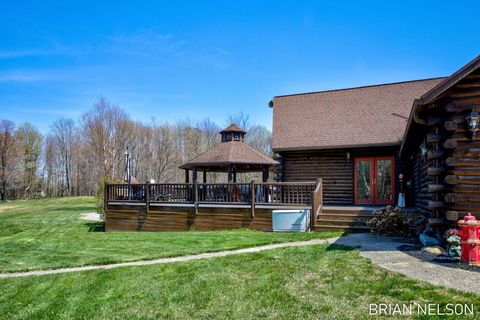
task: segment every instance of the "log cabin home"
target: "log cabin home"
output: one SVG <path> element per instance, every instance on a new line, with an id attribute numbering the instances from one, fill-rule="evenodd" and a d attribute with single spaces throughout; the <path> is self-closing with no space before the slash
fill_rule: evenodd
<path id="1" fill-rule="evenodd" d="M 400 82 L 352 88 L 276 96 L 269 105 L 273 110 L 273 150 L 281 164 L 277 171 L 277 180 L 285 182 L 307 181 L 323 178 L 323 210 L 315 219 L 315 230 L 326 230 L 341 229 L 351 231 L 362 231 L 367 229 L 365 222 L 377 206 L 397 203 L 400 187 L 399 176 L 403 175 L 407 206 L 420 208 L 429 218 L 430 225 L 445 227 L 469 212 L 480 216 L 480 143 L 475 135 L 478 125 L 478 114 L 475 109 L 480 108 L 480 57 L 478 57 L 449 77 Z"/>
<path id="2" fill-rule="evenodd" d="M 264 231 L 272 231 L 275 210 L 310 211 L 308 227 L 316 231 L 344 230 L 354 232 L 369 232 L 365 223 L 377 207 L 397 204 L 400 190 L 406 195 L 406 206 L 421 209 L 429 218 L 429 224 L 440 230 L 453 224 L 469 212 L 480 218 L 480 142 L 477 133 L 478 129 L 480 101 L 480 56 L 448 77 L 400 82 L 352 88 L 276 96 L 269 104 L 273 111 L 273 150 L 277 155 L 276 161 L 245 144 L 245 131 L 232 124 L 220 132 L 222 138 L 219 144 L 185 163 L 180 168 L 185 170 L 185 182 L 108 184 L 104 192 L 105 230 L 165 231 L 212 230 L 248 228 Z M 254 171 L 262 172 L 262 181 L 237 182 L 237 174 Z M 207 178 L 209 172 L 226 173 L 227 183 L 210 183 Z M 274 182 L 268 180 L 272 167 L 277 174 Z"/>

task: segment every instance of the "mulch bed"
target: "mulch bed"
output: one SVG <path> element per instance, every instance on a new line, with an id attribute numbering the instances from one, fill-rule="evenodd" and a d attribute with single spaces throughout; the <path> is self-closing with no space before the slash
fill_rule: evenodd
<path id="1" fill-rule="evenodd" d="M 461 262 L 457 259 L 450 257 L 446 255 L 437 255 L 427 252 L 421 250 L 422 247 L 419 245 L 403 245 L 398 248 L 399 250 L 409 255 L 426 262 L 432 263 L 446 267 L 466 270 L 471 271 L 480 272 L 480 267 L 471 266 L 467 264 Z"/>

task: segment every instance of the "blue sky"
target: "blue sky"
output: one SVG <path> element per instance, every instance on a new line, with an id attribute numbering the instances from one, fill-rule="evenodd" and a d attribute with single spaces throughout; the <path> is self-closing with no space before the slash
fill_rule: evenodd
<path id="1" fill-rule="evenodd" d="M 408 80 L 449 75 L 480 53 L 480 38 L 478 16 L 480 5 L 475 1 L 402 1 L 397 3 L 382 1 L 136 1 L 1 1 L 0 7 L 0 118 L 17 122 L 29 121 L 45 131 L 53 120 L 61 116 L 77 118 L 90 107 L 98 97 L 103 96 L 122 107 L 136 120 L 149 121 L 153 117 L 160 121 L 174 121 L 186 117 L 195 120 L 207 117 L 224 125 L 227 116 L 242 111 L 249 114 L 254 122 L 271 127 L 271 112 L 267 102 L 276 95 Z"/>

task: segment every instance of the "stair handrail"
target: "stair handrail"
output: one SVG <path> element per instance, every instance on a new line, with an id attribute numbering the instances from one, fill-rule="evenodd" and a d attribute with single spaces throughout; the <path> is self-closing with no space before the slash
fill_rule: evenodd
<path id="1" fill-rule="evenodd" d="M 311 230 L 314 227 L 316 220 L 321 213 L 322 212 L 323 204 L 323 180 L 324 179 L 320 178 L 316 180 L 318 181 L 317 182 L 315 190 L 312 193 L 312 202 L 311 223 Z"/>

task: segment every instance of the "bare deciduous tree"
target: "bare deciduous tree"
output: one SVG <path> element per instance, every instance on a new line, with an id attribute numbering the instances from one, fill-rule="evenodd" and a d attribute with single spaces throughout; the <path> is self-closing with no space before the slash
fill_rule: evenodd
<path id="1" fill-rule="evenodd" d="M 1 120 L 0 123 L 0 200 L 5 202 L 7 195 L 7 187 L 9 179 L 9 168 L 13 161 L 13 150 L 15 146 L 15 127 L 13 122 L 6 120 Z"/>
<path id="2" fill-rule="evenodd" d="M 42 135 L 34 126 L 29 123 L 23 123 L 18 130 L 19 139 L 21 146 L 23 159 L 24 173 L 24 178 L 23 182 L 24 196 L 26 198 L 30 198 L 40 192 L 40 181 L 38 177 L 38 171 L 40 167 L 40 162 L 42 143 Z"/>
<path id="3" fill-rule="evenodd" d="M 188 119 L 180 120 L 173 124 L 154 121 L 149 124 L 132 121 L 125 111 L 101 97 L 88 112 L 84 113 L 79 121 L 61 118 L 53 122 L 44 138 L 31 124 L 22 124 L 17 131 L 12 121 L 0 120 L 0 197 L 3 201 L 7 196 L 28 198 L 44 194 L 48 197 L 76 195 L 94 195 L 98 190 L 99 182 L 106 178 L 110 180 L 123 180 L 125 174 L 124 153 L 128 147 L 132 157 L 132 172 L 137 181 L 142 182 L 153 179 L 158 182 L 174 182 L 183 181 L 184 173 L 179 166 L 220 142 L 220 126 L 207 118 L 196 122 Z M 252 125 L 248 114 L 241 113 L 227 118 L 228 124 L 233 123 L 247 131 L 246 143 L 265 153 L 271 153 L 271 134 L 264 126 Z M 226 174 L 210 173 L 208 178 L 210 182 L 226 181 Z M 238 181 L 248 181 L 262 177 L 254 174 L 242 174 Z"/>
<path id="4" fill-rule="evenodd" d="M 100 98 L 95 104 L 91 111 L 83 114 L 82 121 L 86 140 L 94 154 L 92 156 L 99 166 L 100 169 L 99 176 L 114 179 L 116 175 L 116 169 L 123 158 L 123 152 L 130 143 L 132 129 L 133 125 L 128 116 L 125 112 L 117 106 L 113 105 L 104 98 Z"/>

